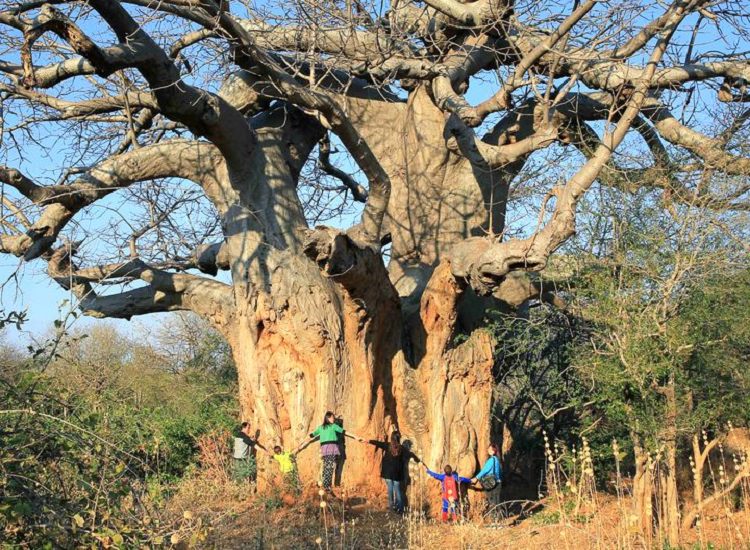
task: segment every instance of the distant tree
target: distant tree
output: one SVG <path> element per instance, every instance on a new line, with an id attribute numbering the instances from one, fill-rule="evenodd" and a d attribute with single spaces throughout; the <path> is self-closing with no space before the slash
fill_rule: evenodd
<path id="1" fill-rule="evenodd" d="M 750 342 L 748 327 L 750 317 L 746 305 L 750 295 L 748 280 L 750 265 L 744 243 L 733 237 L 746 231 L 724 213 L 683 205 L 666 214 L 660 206 L 646 199 L 625 206 L 615 205 L 610 211 L 610 221 L 599 228 L 609 235 L 598 259 L 590 256 L 581 269 L 576 288 L 577 307 L 588 324 L 588 345 L 579 346 L 573 360 L 580 377 L 590 381 L 589 392 L 600 415 L 590 420 L 605 423 L 599 429 L 609 433 L 626 431 L 633 446 L 635 463 L 634 492 L 636 512 L 643 530 L 651 534 L 652 486 L 660 487 L 662 522 L 670 545 L 679 543 L 679 510 L 678 473 L 688 465 L 678 463 L 680 452 L 690 449 L 692 438 L 703 430 L 722 430 L 728 420 L 745 425 L 750 419 L 750 374 L 746 367 Z"/>
<path id="2" fill-rule="evenodd" d="M 228 380 L 236 380 L 236 371 L 229 346 L 225 338 L 205 319 L 198 316 L 191 312 L 179 312 L 158 326 L 146 325 L 142 332 L 148 331 L 148 352 L 153 354 L 174 373 L 190 371 L 209 372 Z"/>

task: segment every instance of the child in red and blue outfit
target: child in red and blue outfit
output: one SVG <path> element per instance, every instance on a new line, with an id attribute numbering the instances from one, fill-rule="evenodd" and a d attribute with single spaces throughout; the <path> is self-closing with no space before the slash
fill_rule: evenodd
<path id="1" fill-rule="evenodd" d="M 443 493 L 442 521 L 448 521 L 448 515 L 449 511 L 454 522 L 457 518 L 457 509 L 460 499 L 460 483 L 471 483 L 471 479 L 462 477 L 453 471 L 449 464 L 444 467 L 444 474 L 439 474 L 432 471 L 423 463 L 427 473 L 434 478 L 441 481 Z"/>

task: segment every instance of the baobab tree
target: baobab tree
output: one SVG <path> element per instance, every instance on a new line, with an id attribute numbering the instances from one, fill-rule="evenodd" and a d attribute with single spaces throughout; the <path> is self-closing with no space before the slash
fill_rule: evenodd
<path id="1" fill-rule="evenodd" d="M 236 362 L 243 415 L 286 446 L 299 442 L 330 408 L 343 415 L 352 432 L 377 438 L 395 421 L 433 466 L 449 461 L 463 473 L 472 473 L 492 436 L 493 342 L 480 325 L 486 311 L 512 311 L 534 300 L 558 301 L 543 277 L 551 257 L 576 231 L 576 205 L 593 186 L 615 186 L 624 199 L 643 190 L 662 196 L 665 207 L 685 200 L 708 208 L 743 209 L 750 161 L 741 151 L 748 96 L 747 19 L 741 2 L 697 0 L 667 3 L 585 1 L 541 3 L 498 0 L 427 0 L 381 3 L 304 0 L 260 4 L 206 0 L 90 0 L 82 2 L 51 0 L 7 5 L 0 15 L 4 28 L 1 90 L 4 108 L 3 225 L 0 250 L 28 261 L 43 261 L 51 278 L 77 298 L 86 316 L 127 319 L 156 312 L 189 310 L 209 320 L 229 341 Z M 374 457 L 370 448 L 351 445 L 350 481 L 370 484 Z M 331 208 L 348 208 L 361 204 L 350 228 L 320 225 Z M 536 208 L 531 227 L 513 227 L 514 200 Z M 554 153 L 557 161 L 530 175 L 527 169 L 535 160 Z M 691 105 L 709 106 L 716 122 L 695 116 Z M 312 452 L 301 463 L 303 474 L 313 469 Z M 43 150 L 48 162 L 28 162 Z"/>

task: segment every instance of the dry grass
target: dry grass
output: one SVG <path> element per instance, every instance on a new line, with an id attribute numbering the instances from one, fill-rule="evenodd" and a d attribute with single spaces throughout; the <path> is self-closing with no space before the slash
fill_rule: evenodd
<path id="1" fill-rule="evenodd" d="M 237 503 L 231 508 L 226 506 L 227 500 L 219 500 L 215 491 L 210 499 L 202 499 L 203 505 L 197 507 L 206 521 L 212 521 L 209 537 L 201 547 L 227 549 L 271 548 L 286 549 L 426 549 L 472 549 L 509 547 L 523 549 L 642 549 L 647 547 L 642 536 L 627 526 L 627 516 L 616 496 L 598 494 L 598 509 L 573 519 L 550 498 L 537 504 L 535 513 L 519 518 L 504 518 L 490 525 L 461 520 L 458 524 L 443 524 L 413 513 L 402 518 L 366 503 L 344 505 L 338 502 L 328 503 L 325 510 L 320 508 L 318 498 L 271 510 L 264 506 L 264 495 L 256 496 Z M 705 517 L 700 529 L 693 529 L 684 536 L 684 548 L 747 548 L 736 536 L 734 526 L 746 526 L 749 518 L 746 511 Z M 746 541 L 749 533 L 741 527 Z M 654 543 L 654 548 L 663 546 Z"/>
<path id="2" fill-rule="evenodd" d="M 509 502 L 490 516 L 478 513 L 479 507 L 455 524 L 443 524 L 428 517 L 431 504 L 437 504 L 428 481 L 415 474 L 408 495 L 413 510 L 401 517 L 384 509 L 382 495 L 373 497 L 351 488 L 341 491 L 342 499 L 331 500 L 314 486 L 304 487 L 300 494 L 291 494 L 273 486 L 264 491 L 256 491 L 253 484 L 232 482 L 221 457 L 222 447 L 206 440 L 202 446 L 206 468 L 183 482 L 170 504 L 173 513 L 201 518 L 208 537 L 197 545 L 203 548 L 238 549 L 392 549 L 471 549 L 511 547 L 521 549 L 624 549 L 666 548 L 657 509 L 653 539 L 649 542 L 638 531 L 627 480 L 617 475 L 611 491 L 601 492 L 596 488 L 594 465 L 588 445 L 584 440 L 575 450 L 547 441 L 547 476 L 544 497 L 532 502 Z M 747 497 L 750 493 L 743 478 L 735 490 L 704 510 L 698 526 L 681 532 L 681 548 L 748 548 L 746 541 L 750 540 L 750 516 Z M 730 482 L 717 474 L 729 470 L 732 461 L 717 444 L 717 453 L 707 462 L 707 471 L 712 472 L 706 480 L 708 494 L 713 494 Z M 690 504 L 689 490 L 683 495 L 684 503 Z M 615 443 L 613 453 L 619 451 Z"/>

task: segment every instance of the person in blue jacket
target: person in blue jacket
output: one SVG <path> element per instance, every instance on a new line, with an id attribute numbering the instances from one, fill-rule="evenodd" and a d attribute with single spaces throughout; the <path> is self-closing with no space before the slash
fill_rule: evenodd
<path id="1" fill-rule="evenodd" d="M 500 452 L 497 445 L 492 444 L 487 448 L 488 457 L 479 473 L 471 480 L 472 485 L 481 482 L 481 487 L 483 491 L 487 492 L 488 499 L 490 504 L 493 508 L 500 504 L 501 482 L 503 473 L 500 458 Z"/>
<path id="2" fill-rule="evenodd" d="M 423 462 L 427 474 L 441 482 L 443 491 L 442 498 L 443 507 L 442 508 L 442 521 L 447 521 L 449 511 L 454 522 L 457 518 L 457 512 L 460 500 L 460 483 L 471 483 L 471 479 L 462 477 L 453 471 L 450 465 L 444 466 L 444 474 L 439 474 L 430 470 Z"/>

